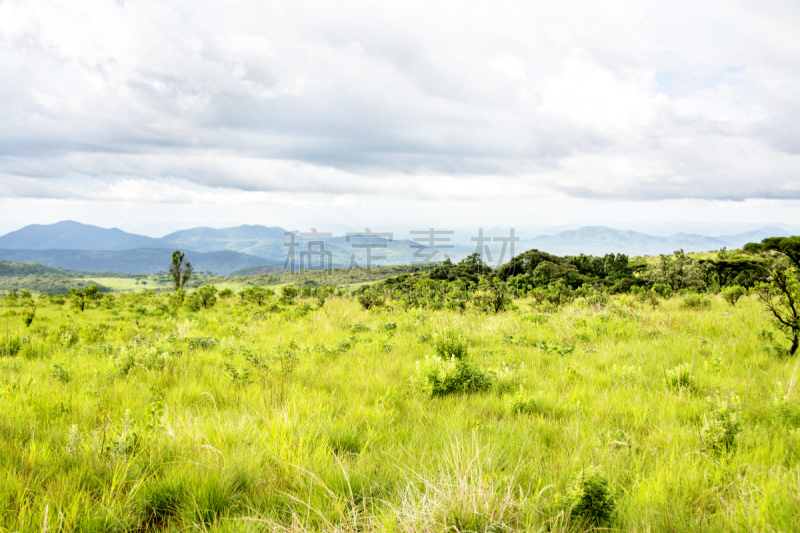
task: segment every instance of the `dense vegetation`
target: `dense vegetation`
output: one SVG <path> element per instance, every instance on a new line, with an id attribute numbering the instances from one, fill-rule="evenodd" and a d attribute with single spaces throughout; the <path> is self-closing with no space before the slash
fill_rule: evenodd
<path id="1" fill-rule="evenodd" d="M 73 289 L 69 295 L 37 296 L 25 291 L 8 294 L 0 305 L 5 331 L 0 337 L 0 531 L 503 531 L 584 531 L 594 528 L 633 531 L 797 531 L 800 527 L 800 410 L 796 386 L 799 361 L 786 350 L 796 322 L 797 275 L 786 251 L 766 247 L 692 258 L 680 253 L 648 263 L 630 261 L 624 256 L 562 258 L 534 251 L 495 271 L 476 258 L 385 279 L 351 293 L 341 286 L 310 279 L 296 285 L 248 286 L 237 292 L 207 284 L 160 293 L 104 294 L 95 286 Z"/>

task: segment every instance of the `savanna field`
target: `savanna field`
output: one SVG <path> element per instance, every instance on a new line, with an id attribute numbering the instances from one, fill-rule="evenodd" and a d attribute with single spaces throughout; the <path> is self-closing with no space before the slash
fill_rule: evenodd
<path id="1" fill-rule="evenodd" d="M 0 531 L 415 531 L 585 531 L 593 528 L 627 531 L 800 531 L 800 408 L 797 401 L 797 360 L 774 346 L 784 340 L 755 296 L 743 296 L 733 307 L 718 295 L 704 295 L 711 305 L 683 306 L 686 296 L 675 296 L 654 306 L 627 295 L 613 296 L 603 303 L 578 300 L 545 314 L 522 299 L 504 313 L 408 308 L 391 301 L 366 311 L 352 297 L 331 297 L 320 308 L 314 299 L 260 305 L 230 296 L 199 312 L 168 307 L 168 294 L 108 295 L 78 311 L 62 298 L 39 296 L 35 316 L 27 327 L 24 305 L 3 300 L 0 392 Z"/>

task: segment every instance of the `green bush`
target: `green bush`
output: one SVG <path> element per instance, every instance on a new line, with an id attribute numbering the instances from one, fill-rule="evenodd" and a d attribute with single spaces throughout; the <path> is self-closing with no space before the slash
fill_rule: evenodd
<path id="1" fill-rule="evenodd" d="M 608 481 L 599 468 L 595 466 L 589 466 L 574 476 L 572 484 L 567 489 L 560 499 L 560 506 L 575 519 L 583 521 L 592 526 L 603 526 L 609 523 L 616 508 L 615 498 Z"/>
<path id="2" fill-rule="evenodd" d="M 732 286 L 724 289 L 721 293 L 722 297 L 732 306 L 735 306 L 739 299 L 746 294 L 746 289 L 740 286 Z"/>
<path id="3" fill-rule="evenodd" d="M 422 362 L 418 362 L 415 374 L 412 378 L 412 386 L 417 391 L 430 396 L 442 396 L 450 394 L 483 392 L 490 389 L 494 380 L 494 374 L 488 371 L 484 371 L 476 365 L 464 362 L 453 357 L 448 360 L 437 357 L 427 358 Z"/>
<path id="4" fill-rule="evenodd" d="M 0 356 L 14 356 L 18 354 L 22 348 L 22 340 L 17 336 L 13 337 L 7 336 L 0 339 Z"/>
<path id="5" fill-rule="evenodd" d="M 681 303 L 681 307 L 688 309 L 706 309 L 711 307 L 711 301 L 698 294 L 688 294 Z"/>
<path id="6" fill-rule="evenodd" d="M 299 293 L 298 289 L 296 287 L 289 285 L 281 287 L 281 300 L 288 302 L 290 302 L 297 298 Z"/>
<path id="7" fill-rule="evenodd" d="M 789 395 L 784 389 L 783 385 L 779 382 L 772 400 L 772 407 L 779 421 L 791 427 L 800 427 L 800 403 Z"/>
<path id="8" fill-rule="evenodd" d="M 514 415 L 519 414 L 534 414 L 539 413 L 542 411 L 540 403 L 534 395 L 526 392 L 522 384 L 518 390 L 518 391 L 507 400 L 507 408 L 510 414 Z"/>
<path id="9" fill-rule="evenodd" d="M 260 306 L 267 302 L 275 295 L 274 291 L 268 288 L 255 286 L 256 287 L 249 287 L 241 291 L 239 294 L 243 301 L 248 302 L 255 303 Z"/>
<path id="10" fill-rule="evenodd" d="M 222 290 L 219 293 L 220 298 L 224 299 L 228 299 L 234 295 L 234 291 L 230 288 L 226 288 Z"/>
<path id="11" fill-rule="evenodd" d="M 51 370 L 48 375 L 50 378 L 63 384 L 69 383 L 72 379 L 72 378 L 68 370 L 64 369 L 62 365 L 58 361 L 52 365 Z"/>
<path id="12" fill-rule="evenodd" d="M 707 398 L 708 407 L 700 433 L 701 441 L 706 449 L 713 452 L 728 452 L 734 450 L 736 443 L 736 437 L 740 431 L 740 416 L 741 402 L 738 396 L 734 393 L 729 392 L 726 396 L 717 393 L 712 397 Z"/>
<path id="13" fill-rule="evenodd" d="M 468 353 L 468 349 L 467 342 L 463 340 L 455 333 L 449 332 L 436 340 L 435 347 L 438 357 L 443 360 L 447 360 L 453 357 L 459 360 L 466 360 Z"/>
<path id="14" fill-rule="evenodd" d="M 685 363 L 665 371 L 665 384 L 668 389 L 672 391 L 688 390 L 688 391 L 692 392 L 696 390 L 696 383 L 692 371 L 692 365 Z"/>
<path id="15" fill-rule="evenodd" d="M 672 296 L 673 292 L 671 287 L 669 285 L 662 283 L 654 283 L 652 287 L 651 286 L 651 291 L 655 293 L 663 298 L 668 299 Z"/>
<path id="16" fill-rule="evenodd" d="M 384 305 L 385 301 L 382 297 L 376 294 L 371 291 L 365 291 L 358 296 L 358 301 L 364 310 L 369 310 L 375 307 L 379 307 Z"/>

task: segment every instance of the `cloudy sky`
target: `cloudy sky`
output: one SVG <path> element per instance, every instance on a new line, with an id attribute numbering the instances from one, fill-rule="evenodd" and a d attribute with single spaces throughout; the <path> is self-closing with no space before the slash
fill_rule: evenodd
<path id="1" fill-rule="evenodd" d="M 258 224 L 288 226 L 302 224 L 380 228 L 384 226 L 450 227 L 580 223 L 657 221 L 677 226 L 688 221 L 798 223 L 800 214 L 800 2 L 701 2 L 685 0 L 504 2 L 433 0 L 328 2 L 209 0 L 108 0 L 64 2 L 2 0 L 0 12 L 0 231 L 66 219 L 158 235 L 182 226 Z"/>

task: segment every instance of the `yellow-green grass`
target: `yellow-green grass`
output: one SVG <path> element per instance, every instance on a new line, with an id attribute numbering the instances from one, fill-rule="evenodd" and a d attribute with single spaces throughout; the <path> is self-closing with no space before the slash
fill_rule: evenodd
<path id="1" fill-rule="evenodd" d="M 575 305 L 552 315 L 535 314 L 523 300 L 516 310 L 496 315 L 403 309 L 397 304 L 366 313 L 352 300 L 334 298 L 302 315 L 302 301 L 277 313 L 229 299 L 201 312 L 157 315 L 162 297 L 123 294 L 111 305 L 93 305 L 81 314 L 65 306 L 41 305 L 31 327 L 24 327 L 21 316 L 6 316 L 2 325 L 11 337 L 25 337 L 19 354 L 0 358 L 0 531 L 249 531 L 300 530 L 335 531 L 584 530 L 560 511 L 559 500 L 575 474 L 591 464 L 599 467 L 610 482 L 617 505 L 610 528 L 625 531 L 795 531 L 800 529 L 800 466 L 796 420 L 785 413 L 796 407 L 794 390 L 778 410 L 773 403 L 779 382 L 786 388 L 797 376 L 796 360 L 776 355 L 769 334 L 779 339 L 757 299 L 745 296 L 734 308 L 714 296 L 709 310 L 685 310 L 677 297 L 654 309 L 619 296 L 604 310 Z M 410 387 L 418 362 L 435 354 L 434 340 L 450 332 L 468 341 L 468 361 L 500 376 L 490 392 L 429 398 Z M 732 452 L 715 454 L 703 445 L 699 431 L 708 415 L 706 397 L 717 391 L 742 398 L 741 429 Z M 664 372 L 684 363 L 691 365 L 695 389 L 667 390 Z M 535 414 L 511 414 L 508 402 L 521 385 L 540 405 Z M 203 349 L 203 337 L 220 341 Z"/>

